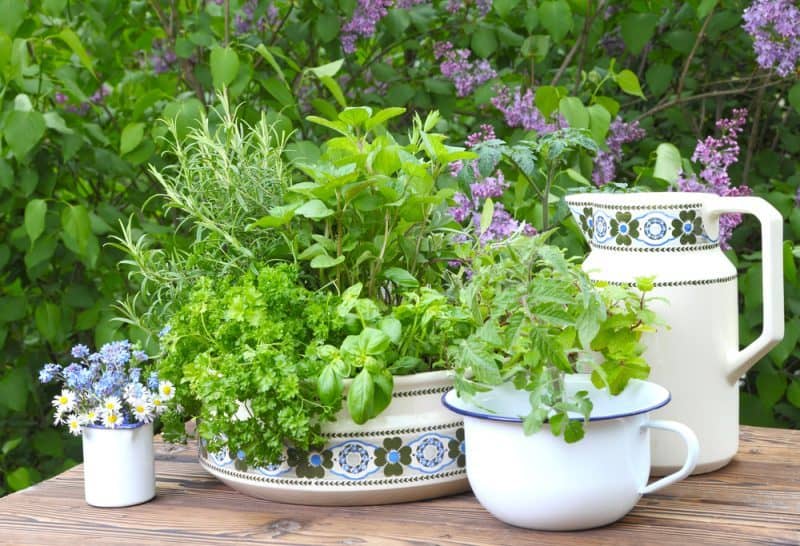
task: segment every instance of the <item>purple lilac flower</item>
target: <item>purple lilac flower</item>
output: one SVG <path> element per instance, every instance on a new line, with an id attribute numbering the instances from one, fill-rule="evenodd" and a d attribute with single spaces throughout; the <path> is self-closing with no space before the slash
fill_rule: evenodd
<path id="1" fill-rule="evenodd" d="M 745 196 L 753 193 L 748 186 L 732 187 L 728 169 L 732 165 L 738 160 L 740 149 L 737 139 L 741 133 L 746 122 L 747 109 L 733 109 L 733 117 L 729 119 L 724 118 L 717 121 L 716 127 L 722 131 L 719 138 L 709 136 L 698 142 L 692 157 L 692 161 L 699 162 L 703 168 L 698 176 L 693 175 L 687 176 L 681 173 L 677 182 L 678 188 L 682 191 L 712 193 L 723 196 Z M 728 242 L 734 228 L 741 223 L 742 218 L 741 214 L 725 214 L 720 219 L 720 244 L 723 249 L 730 249 Z"/>
<path id="2" fill-rule="evenodd" d="M 375 33 L 377 23 L 388 13 L 388 9 L 392 4 L 392 0 L 359 0 L 351 19 L 342 26 L 342 47 L 345 53 L 351 53 L 355 51 L 355 42 L 358 37 L 371 37 Z"/>
<path id="3" fill-rule="evenodd" d="M 39 381 L 42 383 L 47 383 L 53 380 L 61 371 L 61 366 L 57 364 L 53 363 L 47 363 L 42 368 L 39 373 Z"/>
<path id="4" fill-rule="evenodd" d="M 459 11 L 468 9 L 469 5 L 473 3 L 471 0 L 449 0 L 445 8 L 449 13 L 454 14 L 458 13 Z M 474 4 L 480 16 L 485 17 L 491 9 L 492 5 L 492 0 L 475 0 Z"/>
<path id="5" fill-rule="evenodd" d="M 488 62 L 484 59 L 473 62 L 469 60 L 471 53 L 469 49 L 453 49 L 451 42 L 440 42 L 434 45 L 434 55 L 437 60 L 441 60 L 440 70 L 443 75 L 455 84 L 457 96 L 462 97 L 467 96 L 479 85 L 495 77 L 497 74 Z"/>
<path id="6" fill-rule="evenodd" d="M 155 74 L 161 74 L 169 71 L 177 61 L 177 55 L 163 40 L 157 39 L 152 42 L 152 53 L 150 60 Z"/>
<path id="7" fill-rule="evenodd" d="M 800 57 L 800 8 L 792 0 L 755 0 L 743 13 L 744 22 L 743 27 L 754 39 L 754 49 L 757 56 L 756 60 L 761 67 L 767 69 L 774 69 L 782 78 L 797 70 Z"/>
<path id="8" fill-rule="evenodd" d="M 622 145 L 628 143 L 637 141 L 642 139 L 646 134 L 637 121 L 627 123 L 618 117 L 611 123 L 606 141 L 608 151 L 600 150 L 595 159 L 595 168 L 592 175 L 594 183 L 598 186 L 602 186 L 614 180 L 616 175 L 616 165 L 622 158 Z"/>
<path id="9" fill-rule="evenodd" d="M 467 148 L 472 148 L 482 142 L 496 139 L 496 135 L 493 127 L 489 124 L 482 124 L 477 132 L 468 135 L 465 144 Z"/>
<path id="10" fill-rule="evenodd" d="M 89 99 L 90 102 L 96 104 L 101 104 L 104 100 L 110 94 L 112 90 L 111 86 L 104 82 L 93 94 Z"/>
<path id="11" fill-rule="evenodd" d="M 566 123 L 558 119 L 555 123 L 548 123 L 535 105 L 535 95 L 533 89 L 527 89 L 523 95 L 519 87 L 513 93 L 509 87 L 499 87 L 495 96 L 491 100 L 492 104 L 503 113 L 506 123 L 510 127 L 520 127 L 529 131 L 533 130 L 540 134 L 550 134 Z"/>
<path id="12" fill-rule="evenodd" d="M 470 190 L 474 200 L 484 200 L 490 198 L 497 198 L 502 196 L 505 190 L 510 185 L 505 180 L 502 171 L 497 170 L 495 176 L 485 177 L 482 181 L 474 183 L 470 185 Z"/>
<path id="13" fill-rule="evenodd" d="M 69 99 L 67 95 L 61 92 L 56 92 L 55 95 L 55 102 L 58 104 L 63 104 L 67 103 Z"/>

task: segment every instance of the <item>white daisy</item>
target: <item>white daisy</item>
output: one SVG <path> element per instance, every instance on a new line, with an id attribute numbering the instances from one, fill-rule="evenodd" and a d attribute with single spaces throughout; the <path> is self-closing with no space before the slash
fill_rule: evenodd
<path id="1" fill-rule="evenodd" d="M 119 397 L 113 396 L 108 396 L 104 401 L 102 406 L 105 413 L 118 413 L 121 407 L 121 403 Z"/>
<path id="2" fill-rule="evenodd" d="M 169 381 L 161 381 L 159 384 L 159 395 L 163 401 L 167 401 L 172 399 L 175 395 L 175 391 L 173 383 Z"/>
<path id="3" fill-rule="evenodd" d="M 123 423 L 123 419 L 120 414 L 112 411 L 105 411 L 102 418 L 103 424 L 106 428 L 115 428 Z"/>
<path id="4" fill-rule="evenodd" d="M 131 402 L 132 412 L 137 421 L 144 423 L 151 423 L 155 417 L 153 405 L 148 401 L 144 399 L 138 399 Z"/>
<path id="5" fill-rule="evenodd" d="M 64 414 L 61 411 L 57 410 L 54 415 L 54 420 L 53 422 L 54 426 L 58 426 L 66 422 L 64 418 Z"/>
<path id="6" fill-rule="evenodd" d="M 82 425 L 91 425 L 96 423 L 100 416 L 102 412 L 102 408 L 95 408 L 89 410 L 86 412 L 79 415 L 79 420 Z"/>
<path id="7" fill-rule="evenodd" d="M 56 409 L 56 411 L 60 413 L 65 412 L 72 411 L 75 405 L 75 394 L 71 390 L 63 389 L 60 395 L 56 395 L 53 400 L 52 404 Z"/>
<path id="8" fill-rule="evenodd" d="M 156 415 L 159 415 L 166 411 L 167 407 L 164 403 L 162 398 L 158 396 L 154 396 L 151 400 L 152 406 Z"/>
<path id="9" fill-rule="evenodd" d="M 67 421 L 68 427 L 69 432 L 74 435 L 80 435 L 82 430 L 81 422 L 79 417 L 75 415 L 70 415 Z"/>

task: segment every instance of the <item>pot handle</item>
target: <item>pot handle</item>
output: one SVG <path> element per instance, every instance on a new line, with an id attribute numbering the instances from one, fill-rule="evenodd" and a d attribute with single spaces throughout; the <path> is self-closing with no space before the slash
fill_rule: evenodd
<path id="1" fill-rule="evenodd" d="M 716 226 L 720 215 L 724 213 L 743 213 L 755 215 L 761 225 L 763 317 L 763 330 L 758 338 L 742 350 L 735 347 L 733 353 L 729 356 L 728 379 L 731 384 L 736 383 L 740 377 L 748 371 L 750 367 L 769 352 L 784 337 L 783 255 L 782 240 L 783 219 L 779 212 L 765 200 L 755 197 L 720 197 L 708 201 L 704 209 L 704 216 L 707 216 L 706 226 Z"/>
<path id="2" fill-rule="evenodd" d="M 684 441 L 687 447 L 687 456 L 683 466 L 679 470 L 660 479 L 646 486 L 641 490 L 641 494 L 649 494 L 681 480 L 687 477 L 694 469 L 696 465 L 699 452 L 699 445 L 698 440 L 694 432 L 684 424 L 673 421 L 665 420 L 651 420 L 642 425 L 643 428 L 655 428 L 674 432 L 680 435 Z"/>

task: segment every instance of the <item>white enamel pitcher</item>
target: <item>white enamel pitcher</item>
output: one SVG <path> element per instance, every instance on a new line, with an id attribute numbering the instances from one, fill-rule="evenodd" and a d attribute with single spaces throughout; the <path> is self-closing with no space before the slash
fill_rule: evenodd
<path id="1" fill-rule="evenodd" d="M 653 308 L 669 326 L 642 338 L 647 347 L 645 356 L 652 368 L 649 380 L 664 386 L 672 393 L 673 401 L 669 406 L 654 413 L 654 418 L 679 421 L 689 426 L 699 438 L 700 453 L 694 473 L 710 472 L 726 465 L 738 451 L 739 378 L 782 339 L 784 332 L 782 262 L 782 217 L 769 203 L 757 197 L 724 197 L 700 193 L 664 192 L 660 193 L 594 194 L 576 194 L 566 198 L 570 210 L 592 249 L 583 266 L 591 279 L 632 286 L 638 276 L 655 276 L 655 287 L 651 295 L 667 300 L 653 302 Z M 763 331 L 755 341 L 743 349 L 739 349 L 737 271 L 719 248 L 719 215 L 731 212 L 753 214 L 761 223 L 763 287 Z M 680 468 L 685 458 L 685 447 L 675 437 L 654 431 L 652 435 L 652 472 L 662 476 Z"/>

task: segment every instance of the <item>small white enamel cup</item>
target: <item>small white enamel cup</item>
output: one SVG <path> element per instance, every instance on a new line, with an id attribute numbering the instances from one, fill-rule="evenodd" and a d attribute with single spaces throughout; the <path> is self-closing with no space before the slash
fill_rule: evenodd
<path id="1" fill-rule="evenodd" d="M 523 434 L 521 417 L 530 411 L 527 391 L 517 391 L 510 383 L 481 393 L 468 402 L 461 399 L 453 389 L 442 397 L 444 406 L 464 417 L 467 474 L 471 487 L 479 502 L 497 518 L 512 525 L 539 530 L 577 530 L 602 526 L 620 519 L 632 509 L 643 494 L 651 493 L 685 478 L 695 467 L 699 450 L 696 435 L 685 425 L 672 421 L 650 420 L 649 413 L 667 404 L 671 396 L 665 388 L 650 382 L 635 380 L 617 397 L 595 388 L 586 374 L 566 376 L 568 392 L 588 391 L 593 407 L 589 424 L 585 425 L 585 437 L 577 443 L 567 444 L 562 437 L 553 437 L 547 424 L 540 431 L 529 436 Z M 686 444 L 687 452 L 684 464 L 680 470 L 648 485 L 650 466 L 650 428 L 676 432 Z"/>
<path id="2" fill-rule="evenodd" d="M 90 505 L 98 507 L 123 507 L 147 502 L 156 495 L 153 438 L 153 423 L 125 425 L 112 429 L 92 425 L 84 427 L 82 432 L 84 461 L 83 465 L 84 477 L 85 500 Z"/>

